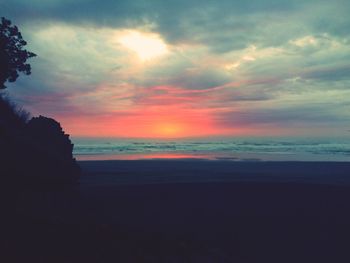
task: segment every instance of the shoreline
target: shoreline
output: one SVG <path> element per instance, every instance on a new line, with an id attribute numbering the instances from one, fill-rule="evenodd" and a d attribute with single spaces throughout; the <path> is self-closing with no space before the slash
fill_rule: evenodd
<path id="1" fill-rule="evenodd" d="M 279 161 L 238 161 L 195 159 L 163 159 L 159 160 L 154 159 L 150 160 L 115 160 L 93 161 L 77 161 L 81 167 L 83 172 L 81 179 L 81 183 L 86 184 L 124 184 L 179 183 L 216 182 L 264 182 L 305 183 L 328 184 L 339 184 L 350 185 L 350 176 L 348 176 L 350 169 L 350 162 L 323 162 Z"/>
<path id="2" fill-rule="evenodd" d="M 306 153 L 280 153 L 276 152 L 264 153 L 251 153 L 243 152 L 231 154 L 219 153 L 205 153 L 169 152 L 162 152 L 160 153 L 148 153 L 140 154 L 142 153 L 128 154 L 112 154 L 108 153 L 104 154 L 75 154 L 74 157 L 79 161 L 138 161 L 161 160 L 196 160 L 219 161 L 223 160 L 236 162 L 247 161 L 278 162 L 350 162 L 350 157 L 346 155 L 330 155 Z"/>

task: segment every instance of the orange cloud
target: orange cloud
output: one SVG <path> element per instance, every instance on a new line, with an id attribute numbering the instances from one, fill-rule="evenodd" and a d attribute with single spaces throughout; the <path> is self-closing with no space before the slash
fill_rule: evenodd
<path id="1" fill-rule="evenodd" d="M 240 134 L 244 134 L 247 132 L 239 127 L 228 127 L 218 124 L 216 116 L 221 110 L 216 107 L 208 107 L 215 97 L 224 95 L 216 92 L 221 92 L 223 88 L 212 90 L 188 90 L 172 86 L 158 86 L 142 90 L 136 95 L 130 95 L 131 104 L 123 110 L 117 108 L 113 110 L 113 105 L 99 105 L 101 112 L 97 112 L 90 114 L 82 112 L 72 115 L 72 113 L 65 113 L 57 117 L 62 123 L 67 131 L 75 136 L 98 137 L 122 137 L 129 138 L 133 137 L 144 138 L 172 138 L 216 136 Z M 121 103 L 117 101 L 117 106 Z M 104 107 L 107 107 L 103 113 Z"/>
<path id="2" fill-rule="evenodd" d="M 99 137 L 124 137 L 155 138 L 170 138 L 193 137 L 199 137 L 215 135 L 224 133 L 225 132 L 216 126 L 211 111 L 206 109 L 189 109 L 179 108 L 175 105 L 169 106 L 165 105 L 147 106 L 125 112 L 121 112 L 100 116 L 98 115 L 89 117 L 85 115 L 79 117 L 75 116 L 61 116 L 61 120 L 68 132 L 76 136 Z"/>

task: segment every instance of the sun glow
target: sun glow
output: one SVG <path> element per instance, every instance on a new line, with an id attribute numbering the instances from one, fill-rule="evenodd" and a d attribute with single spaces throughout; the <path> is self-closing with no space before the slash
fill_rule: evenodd
<path id="1" fill-rule="evenodd" d="M 142 33 L 137 31 L 127 30 L 122 36 L 118 38 L 118 43 L 137 54 L 139 58 L 143 61 L 147 61 L 166 54 L 168 51 L 167 45 L 164 42 L 159 35 L 150 33 Z"/>
<path id="2" fill-rule="evenodd" d="M 183 133 L 185 130 L 183 125 L 178 123 L 169 123 L 163 122 L 165 123 L 160 123 L 155 125 L 153 130 L 154 134 L 160 137 L 177 137 L 183 135 Z"/>
<path id="3" fill-rule="evenodd" d="M 235 127 L 234 131 L 228 130 L 224 127 L 215 126 L 215 121 L 210 111 L 204 111 L 196 109 L 182 109 L 176 105 L 167 105 L 165 106 L 158 106 L 154 108 L 150 107 L 142 107 L 114 116 L 107 115 L 103 117 L 80 116 L 77 120 L 75 117 L 73 122 L 68 116 L 61 116 L 68 131 L 82 137 L 96 137 L 96 134 L 101 137 L 137 138 L 150 138 L 169 139 L 195 137 L 206 137 L 216 135 L 239 134 L 245 134 L 247 132 Z M 90 128 L 93 124 L 93 129 Z"/>

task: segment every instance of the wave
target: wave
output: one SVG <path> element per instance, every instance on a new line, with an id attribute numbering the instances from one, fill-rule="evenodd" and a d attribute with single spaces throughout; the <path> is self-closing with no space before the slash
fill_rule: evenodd
<path id="1" fill-rule="evenodd" d="M 237 154 L 247 154 L 274 155 L 279 156 L 286 155 L 303 156 L 308 155 L 320 156 L 334 158 L 344 159 L 350 161 L 350 140 L 319 139 L 319 140 L 314 139 L 310 140 L 304 139 L 259 139 L 244 139 L 206 140 L 186 140 L 162 141 L 148 140 L 88 139 L 77 139 L 73 140 L 75 145 L 74 150 L 74 155 L 78 157 L 81 155 L 103 155 L 112 154 L 116 155 L 120 154 L 124 155 L 141 154 L 168 153 L 183 154 L 212 155 L 222 159 L 235 159 Z"/>

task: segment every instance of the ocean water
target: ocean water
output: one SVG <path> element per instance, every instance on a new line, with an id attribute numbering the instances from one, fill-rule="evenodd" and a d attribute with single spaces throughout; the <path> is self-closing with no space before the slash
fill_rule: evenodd
<path id="1" fill-rule="evenodd" d="M 229 161 L 264 161 L 350 161 L 350 138 L 235 138 L 179 139 L 169 140 L 135 139 L 99 139 L 73 138 L 74 148 L 73 154 L 77 160 L 125 160 L 148 159 L 173 159 L 177 158 L 192 159 L 226 160 Z"/>

